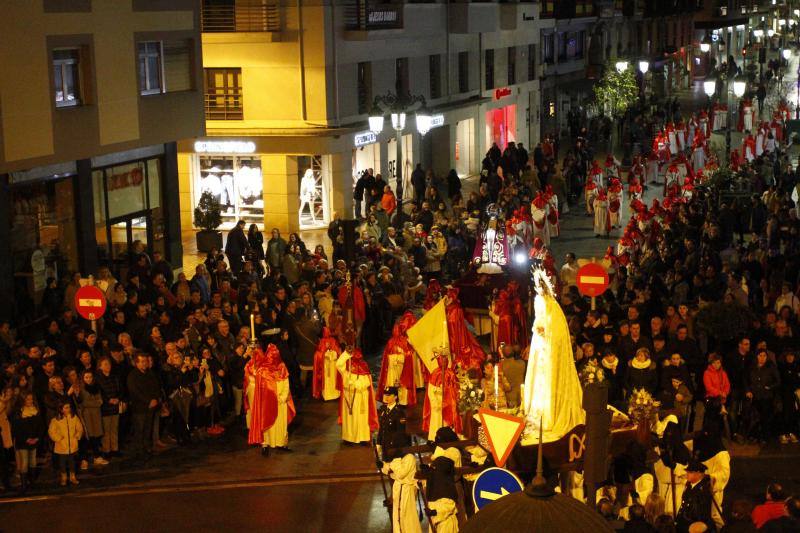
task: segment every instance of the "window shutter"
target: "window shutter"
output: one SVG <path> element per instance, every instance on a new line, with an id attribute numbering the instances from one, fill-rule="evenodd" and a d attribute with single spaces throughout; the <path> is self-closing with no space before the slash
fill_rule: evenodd
<path id="1" fill-rule="evenodd" d="M 193 89 L 192 76 L 192 51 L 191 40 L 176 40 L 172 41 L 164 41 L 163 46 L 163 59 L 165 83 L 165 88 L 166 92 L 188 91 Z"/>

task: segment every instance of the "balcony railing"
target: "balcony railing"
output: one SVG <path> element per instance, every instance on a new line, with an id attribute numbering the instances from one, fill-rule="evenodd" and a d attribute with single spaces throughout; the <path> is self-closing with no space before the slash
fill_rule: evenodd
<path id="1" fill-rule="evenodd" d="M 238 0 L 223 4 L 207 0 L 203 3 L 202 14 L 202 31 L 211 33 L 232 32 L 276 32 L 281 31 L 280 12 L 277 4 L 269 3 L 265 0 Z"/>
<path id="2" fill-rule="evenodd" d="M 243 100 L 241 88 L 228 88 L 226 89 L 211 89 L 205 93 L 205 115 L 207 120 L 243 120 Z"/>
<path id="3" fill-rule="evenodd" d="M 358 1 L 345 6 L 345 24 L 347 30 L 359 30 L 357 31 L 388 29 L 397 29 L 403 27 L 403 4 L 374 4 L 364 1 Z"/>

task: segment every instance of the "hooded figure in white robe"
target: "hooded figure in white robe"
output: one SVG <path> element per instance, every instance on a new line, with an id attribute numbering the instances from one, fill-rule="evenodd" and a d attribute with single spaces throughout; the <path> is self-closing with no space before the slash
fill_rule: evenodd
<path id="1" fill-rule="evenodd" d="M 417 470 L 416 458 L 411 454 L 383 463 L 382 471 L 393 479 L 392 490 L 392 533 L 418 533 L 422 531 L 416 506 L 418 489 L 418 483 L 415 477 Z"/>

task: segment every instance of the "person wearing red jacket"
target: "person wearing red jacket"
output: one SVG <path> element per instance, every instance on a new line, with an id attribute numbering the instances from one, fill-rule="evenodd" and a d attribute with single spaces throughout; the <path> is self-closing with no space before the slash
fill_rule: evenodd
<path id="1" fill-rule="evenodd" d="M 716 354 L 709 355 L 709 364 L 703 375 L 703 380 L 705 391 L 705 396 L 707 399 L 718 398 L 723 406 L 724 405 L 730 393 L 731 388 L 728 376 L 726 372 L 722 367 L 721 357 Z"/>

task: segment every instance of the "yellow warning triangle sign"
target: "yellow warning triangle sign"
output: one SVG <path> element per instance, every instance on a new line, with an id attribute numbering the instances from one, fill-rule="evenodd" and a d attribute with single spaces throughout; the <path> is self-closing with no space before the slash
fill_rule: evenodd
<path id="1" fill-rule="evenodd" d="M 524 419 L 489 409 L 483 408 L 479 410 L 479 416 L 489 443 L 495 463 L 498 467 L 503 467 L 520 436 L 525 424 Z"/>

